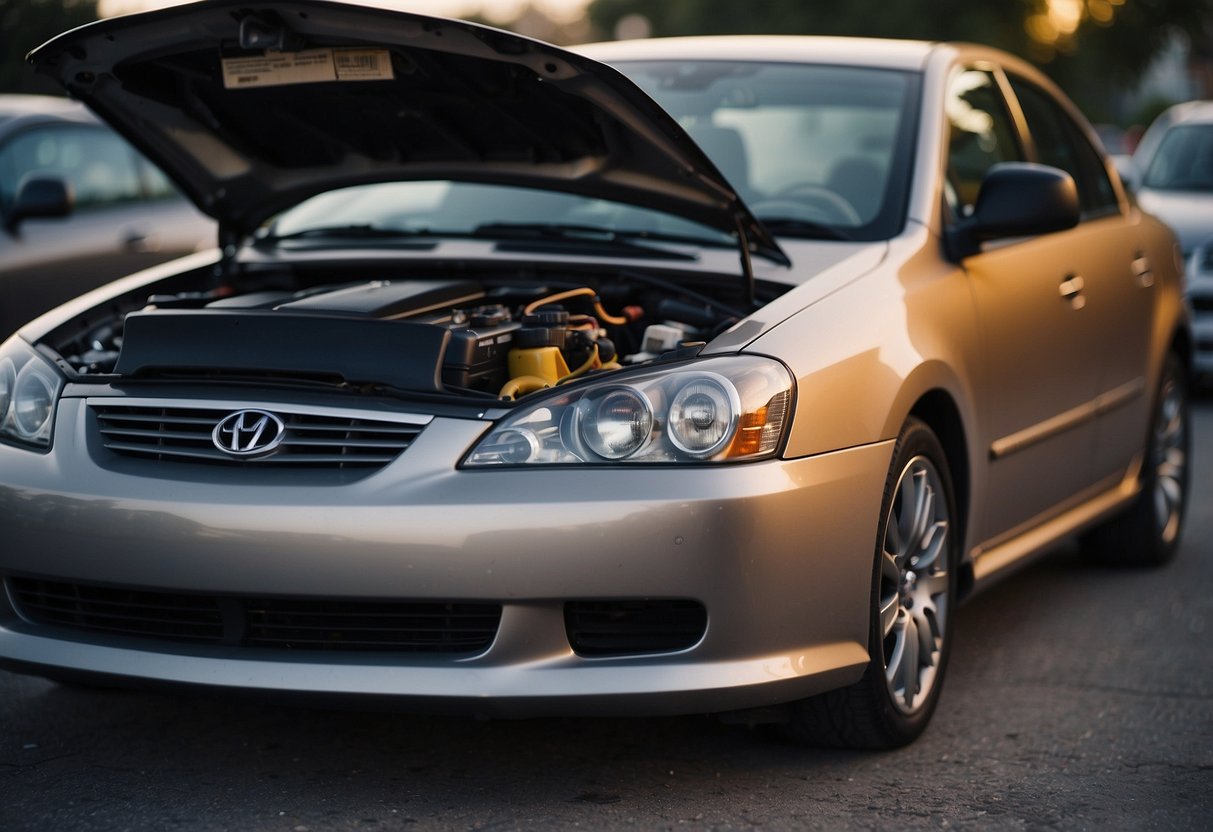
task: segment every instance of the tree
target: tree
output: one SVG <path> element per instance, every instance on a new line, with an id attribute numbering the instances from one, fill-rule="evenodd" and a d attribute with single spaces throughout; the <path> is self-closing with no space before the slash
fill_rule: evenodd
<path id="1" fill-rule="evenodd" d="M 25 55 L 31 50 L 59 33 L 96 19 L 96 3 L 92 0 L 0 0 L 0 92 L 63 94 L 59 85 L 49 79 L 36 75 L 25 62 Z"/>
<path id="2" fill-rule="evenodd" d="M 1180 32 L 1190 40 L 1194 54 L 1213 54 L 1213 0 L 988 0 L 899 0 L 895 3 L 843 3 L 836 0 L 670 0 L 593 0 L 587 13 L 601 36 L 611 37 L 620 21 L 631 14 L 647 18 L 654 36 L 743 33 L 791 33 L 975 41 L 995 46 L 1033 61 L 1070 93 L 1094 118 L 1108 118 L 1107 105 L 1113 93 L 1133 87 L 1154 57 Z"/>

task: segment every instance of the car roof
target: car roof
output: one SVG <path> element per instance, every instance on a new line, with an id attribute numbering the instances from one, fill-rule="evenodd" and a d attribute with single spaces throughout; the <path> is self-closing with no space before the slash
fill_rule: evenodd
<path id="1" fill-rule="evenodd" d="M 96 120 L 82 104 L 66 98 L 42 95 L 4 94 L 0 96 L 0 123 L 9 124 L 51 121 L 68 121 L 82 123 L 96 123 Z"/>
<path id="2" fill-rule="evenodd" d="M 888 39 L 779 35 L 730 36 L 661 38 L 595 43 L 572 48 L 576 51 L 603 62 L 639 60 L 744 60 L 833 64 L 913 71 L 921 70 L 930 54 L 939 44 L 923 41 Z"/>
<path id="3" fill-rule="evenodd" d="M 83 112 L 84 108 L 78 103 L 66 98 L 46 95 L 4 94 L 0 96 L 0 116 L 12 117 L 20 115 L 49 113 L 54 114 L 78 112 Z"/>
<path id="4" fill-rule="evenodd" d="M 1213 101 L 1191 101 L 1175 105 L 1168 110 L 1171 125 L 1187 123 L 1213 123 Z"/>

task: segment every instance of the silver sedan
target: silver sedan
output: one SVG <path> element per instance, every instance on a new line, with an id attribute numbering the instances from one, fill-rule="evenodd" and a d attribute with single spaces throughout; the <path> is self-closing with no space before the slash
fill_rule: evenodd
<path id="1" fill-rule="evenodd" d="M 99 289 L 29 324 L 0 348 L 0 664 L 59 679 L 391 700 L 409 707 L 494 715 L 715 712 L 751 722 L 774 721 L 797 741 L 873 748 L 906 744 L 923 731 L 940 696 L 958 601 L 1072 534 L 1100 561 L 1141 565 L 1168 561 L 1180 537 L 1190 472 L 1186 382 L 1192 349 L 1173 235 L 1130 203 L 1082 117 L 1044 76 L 1008 55 L 975 46 L 804 38 L 718 38 L 605 44 L 569 51 L 468 23 L 309 0 L 216 1 L 95 23 L 45 44 L 30 59 L 134 141 L 219 225 L 220 247 Z"/>

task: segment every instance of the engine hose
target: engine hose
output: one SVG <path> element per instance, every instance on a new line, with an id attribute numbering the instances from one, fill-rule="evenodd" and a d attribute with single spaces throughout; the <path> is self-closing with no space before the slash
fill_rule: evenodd
<path id="1" fill-rule="evenodd" d="M 592 297 L 592 305 L 601 320 L 615 326 L 622 326 L 629 322 L 627 318 L 610 315 L 602 306 L 595 291 L 587 286 L 554 294 L 531 302 L 524 307 L 524 314 L 530 315 L 543 306 L 576 297 Z"/>
<path id="2" fill-rule="evenodd" d="M 536 376 L 527 376 L 514 377 L 501 388 L 498 398 L 509 400 L 515 400 L 518 395 L 523 395 L 547 388 L 551 385 L 546 379 Z"/>
<path id="3" fill-rule="evenodd" d="M 629 318 L 610 315 L 602 306 L 600 301 L 595 297 L 593 304 L 595 310 L 601 319 L 606 323 L 615 326 L 623 326 L 629 322 Z"/>

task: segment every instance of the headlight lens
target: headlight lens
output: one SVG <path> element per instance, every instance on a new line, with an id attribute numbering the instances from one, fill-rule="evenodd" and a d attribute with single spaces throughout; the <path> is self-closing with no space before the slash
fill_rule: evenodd
<path id="1" fill-rule="evenodd" d="M 587 396 L 577 403 L 580 439 L 597 455 L 608 460 L 624 459 L 638 451 L 651 437 L 653 422 L 652 406 L 641 391 L 627 387 L 608 388 L 603 394 Z"/>
<path id="2" fill-rule="evenodd" d="M 693 457 L 699 458 L 708 457 L 719 451 L 733 435 L 741 412 L 741 407 L 736 390 L 727 380 L 711 376 L 704 376 L 690 380 L 677 393 L 671 405 L 668 424 L 670 441 L 680 450 Z"/>
<path id="3" fill-rule="evenodd" d="M 688 463 L 762 459 L 776 454 L 789 422 L 793 380 L 784 365 L 772 359 L 749 356 L 732 356 L 706 359 L 686 364 L 611 373 L 600 381 L 540 397 L 509 414 L 476 445 L 463 464 L 467 467 L 549 464 Z"/>
<path id="4" fill-rule="evenodd" d="M 44 449 L 49 447 L 55 404 L 64 382 L 57 371 L 24 342 L 14 337 L 0 347 L 0 440 L 11 441 Z"/>
<path id="5" fill-rule="evenodd" d="M 16 382 L 16 373 L 13 361 L 8 358 L 2 358 L 0 362 L 0 424 L 4 423 L 3 418 L 8 412 Z"/>

